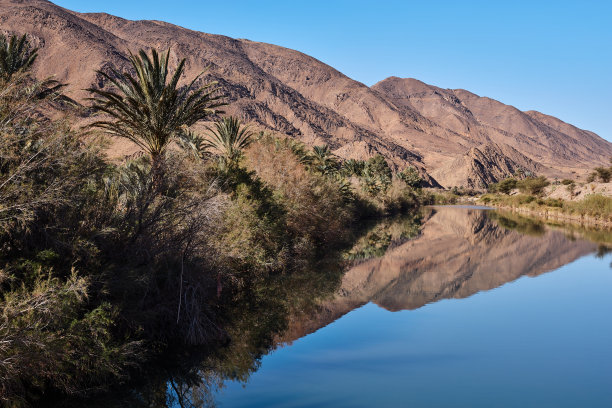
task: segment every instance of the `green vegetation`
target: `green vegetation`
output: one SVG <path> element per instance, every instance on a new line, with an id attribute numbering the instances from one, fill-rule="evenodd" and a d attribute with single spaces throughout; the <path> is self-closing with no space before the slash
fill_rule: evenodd
<path id="1" fill-rule="evenodd" d="M 544 188 L 550 185 L 550 183 L 543 175 L 538 177 L 529 177 L 519 180 L 512 178 L 508 178 L 496 183 L 491 183 L 488 187 L 489 192 L 494 193 L 510 194 L 511 190 L 518 189 L 521 193 L 539 196 L 544 192 Z"/>
<path id="2" fill-rule="evenodd" d="M 110 90 L 92 89 L 92 107 L 100 117 L 92 125 L 108 135 L 129 139 L 147 154 L 141 158 L 112 163 L 104 154 L 106 142 L 102 135 L 74 130 L 70 119 L 54 120 L 44 114 L 68 108 L 56 82 L 35 80 L 26 74 L 36 54 L 23 39 L 10 38 L 0 54 L 0 66 L 13 68 L 0 81 L 0 271 L 0 349 L 5 357 L 0 362 L 0 398 L 3 403 L 27 405 L 63 395 L 85 395 L 130 381 L 131 374 L 148 365 L 157 354 L 206 345 L 199 371 L 212 366 L 242 379 L 257 366 L 257 359 L 296 313 L 307 311 L 315 293 L 323 296 L 333 291 L 340 275 L 340 250 L 350 244 L 356 235 L 355 221 L 398 213 L 418 207 L 426 198 L 420 190 L 421 179 L 411 169 L 396 178 L 380 154 L 366 161 L 342 161 L 326 145 L 310 149 L 295 141 L 261 133 L 257 136 L 235 118 L 225 118 L 211 126 L 202 136 L 189 127 L 211 116 L 221 104 L 213 83 L 180 85 L 184 60 L 171 76 L 168 71 L 168 55 L 142 52 L 130 59 L 135 76 L 128 73 L 99 74 L 114 87 Z M 228 354 L 235 365 L 226 368 L 216 354 Z M 161 390 L 168 380 L 159 380 Z"/>
<path id="3" fill-rule="evenodd" d="M 587 178 L 587 182 L 590 183 L 598 180 L 604 183 L 609 183 L 612 178 L 612 167 L 604 167 L 600 166 L 595 168 L 593 172 L 589 174 Z M 612 157 L 610 161 L 612 164 Z"/>
<path id="4" fill-rule="evenodd" d="M 7 38 L 4 34 L 0 34 L 0 80 L 4 82 L 10 80 L 13 75 L 26 71 L 31 67 L 37 57 L 37 49 L 31 49 L 27 41 L 26 34 L 21 37 L 13 36 Z"/>
<path id="5" fill-rule="evenodd" d="M 510 196 L 495 194 L 485 194 L 480 198 L 483 203 L 497 206 L 514 208 L 523 207 L 540 211 L 551 210 L 570 215 L 574 215 L 590 217 L 602 221 L 612 221 L 612 198 L 596 194 L 590 194 L 583 199 L 578 201 L 567 201 L 559 199 L 548 198 L 544 199 L 529 195 L 521 194 Z"/>
<path id="6" fill-rule="evenodd" d="M 99 75 L 117 88 L 109 91 L 94 88 L 88 89 L 94 95 L 93 108 L 108 115 L 105 119 L 94 122 L 91 126 L 103 129 L 109 135 L 128 139 L 137 145 L 150 156 L 154 176 L 158 185 L 161 181 L 165 166 L 164 160 L 166 150 L 169 144 L 182 130 L 215 113 L 215 108 L 223 106 L 216 91 L 214 81 L 194 89 L 195 84 L 199 77 L 194 78 L 187 86 L 179 87 L 179 81 L 184 71 L 185 59 L 180 61 L 177 68 L 170 78 L 168 63 L 170 50 L 160 57 L 156 50 L 152 50 L 150 58 L 142 49 L 137 55 L 130 54 L 130 61 L 136 76 L 126 72 L 120 73 L 114 70 L 109 74 L 103 71 L 98 71 Z"/>
<path id="7" fill-rule="evenodd" d="M 488 186 L 488 190 L 491 192 L 498 192 L 504 194 L 509 194 L 513 190 L 517 188 L 518 181 L 514 178 L 507 178 L 497 183 L 493 183 Z"/>
<path id="8" fill-rule="evenodd" d="M 228 117 L 214 124 L 214 128 L 208 128 L 210 135 L 205 145 L 200 150 L 211 149 L 218 158 L 220 167 L 229 170 L 234 169 L 238 166 L 239 162 L 242 157 L 242 152 L 250 145 L 252 133 L 247 126 L 241 126 L 239 119 L 232 117 Z"/>

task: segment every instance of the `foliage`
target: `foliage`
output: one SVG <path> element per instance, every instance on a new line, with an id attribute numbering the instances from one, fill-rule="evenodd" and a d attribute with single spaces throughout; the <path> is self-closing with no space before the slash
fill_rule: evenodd
<path id="1" fill-rule="evenodd" d="M 111 333 L 116 311 L 108 304 L 102 304 L 90 311 L 85 308 L 89 283 L 87 279 L 78 276 L 75 271 L 65 282 L 39 269 L 31 285 L 18 286 L 3 293 L 1 306 L 2 316 L 0 323 L 0 351 L 3 357 L 0 363 L 0 400 L 8 401 L 11 395 L 23 393 L 25 389 L 52 387 L 68 394 L 78 393 L 85 389 L 99 388 L 106 380 L 117 380 L 123 376 L 127 367 L 142 360 L 139 342 L 116 342 Z"/>
<path id="2" fill-rule="evenodd" d="M 499 192 L 505 194 L 509 194 L 513 189 L 517 188 L 518 182 L 515 178 L 507 178 L 497 183 L 491 183 L 488 187 L 489 192 Z"/>
<path id="3" fill-rule="evenodd" d="M 206 159 L 209 154 L 207 150 L 207 146 L 206 141 L 203 137 L 199 135 L 194 132 L 188 130 L 188 131 L 180 133 L 177 139 L 177 145 L 182 149 L 192 155 L 194 159 L 202 160 Z"/>
<path id="4" fill-rule="evenodd" d="M 363 172 L 362 183 L 363 189 L 370 195 L 374 196 L 380 193 L 384 193 L 392 183 L 392 172 L 386 161 L 382 155 L 378 154 L 368 160 L 365 165 Z"/>
<path id="5" fill-rule="evenodd" d="M 551 184 L 543 175 L 538 177 L 528 177 L 524 179 L 517 182 L 517 188 L 523 193 L 527 193 L 535 195 L 541 195 L 546 187 Z"/>
<path id="6" fill-rule="evenodd" d="M 341 173 L 347 177 L 353 176 L 362 177 L 365 169 L 366 162 L 362 160 L 350 159 L 343 162 L 341 168 Z"/>
<path id="7" fill-rule="evenodd" d="M 590 194 L 583 199 L 578 201 L 566 201 L 559 199 L 546 198 L 545 199 L 530 195 L 521 194 L 513 196 L 505 196 L 494 194 L 487 194 L 480 198 L 485 203 L 505 207 L 524 207 L 543 210 L 550 209 L 563 213 L 570 214 L 593 217 L 598 219 L 607 220 L 612 220 L 612 198 L 597 194 Z"/>
<path id="8" fill-rule="evenodd" d="M 287 211 L 287 230 L 293 237 L 301 237 L 294 243 L 302 248 L 298 252 L 333 246 L 346 240 L 349 224 L 352 218 L 352 203 L 347 199 L 351 192 L 347 191 L 342 179 L 333 174 L 322 174 L 318 169 L 310 171 L 294 154 L 289 144 L 275 142 L 274 138 L 265 138 L 252 145 L 247 154 L 247 166 L 255 172 L 274 191 L 274 195 Z"/>
<path id="9" fill-rule="evenodd" d="M 252 138 L 252 133 L 247 126 L 241 126 L 239 119 L 232 117 L 227 117 L 215 123 L 214 128 L 208 127 L 209 134 L 205 141 L 204 146 L 212 151 L 212 153 L 218 157 L 223 168 L 230 169 L 236 168 L 244 150 L 250 145 Z"/>
<path id="10" fill-rule="evenodd" d="M 25 34 L 20 37 L 13 35 L 8 37 L 0 33 L 0 82 L 8 82 L 14 74 L 27 71 L 33 64 L 37 57 L 37 48 L 32 49 L 28 42 Z"/>
<path id="11" fill-rule="evenodd" d="M 309 165 L 312 170 L 318 173 L 325 175 L 329 175 L 338 172 L 340 166 L 338 160 L 335 158 L 330 149 L 326 144 L 321 146 L 314 146 L 312 151 L 310 155 Z"/>
<path id="12" fill-rule="evenodd" d="M 364 216 L 379 216 L 419 206 L 421 194 L 393 175 L 383 156 L 345 166 L 326 145 L 309 150 L 302 143 L 261 134 L 256 138 L 233 117 L 217 122 L 208 141 L 187 128 L 212 113 L 220 104 L 210 83 L 194 90 L 195 80 L 186 86 L 178 86 L 185 62 L 168 78 L 168 53 L 160 57 L 154 50 L 150 57 L 143 51 L 130 58 L 136 75 L 115 73 L 103 76 L 117 89 L 109 91 L 94 90 L 94 106 L 109 117 L 94 124 L 113 135 L 131 139 L 149 155 L 117 164 L 106 160 L 100 138 L 73 130 L 69 120 L 51 120 L 62 99 L 58 88 L 29 78 L 26 72 L 18 72 L 0 86 L 0 169 L 0 308 L 4 314 L 0 326 L 0 348 L 9 358 L 0 360 L 0 377 L 3 402 L 33 404 L 60 395 L 103 390 L 129 380 L 130 370 L 146 368 L 156 354 L 195 345 L 206 351 L 205 363 L 221 365 L 220 372 L 244 380 L 286 325 L 290 316 L 313 307 L 313 293 L 330 294 L 338 284 L 340 259 L 334 254 L 352 240 L 355 221 Z M 233 365 L 210 357 L 231 339 Z M 164 379 L 155 384 L 163 391 L 168 384 L 176 385 L 177 399 L 183 389 L 178 381 Z M 379 194 L 361 193 L 359 183 L 375 186 Z M 176 140 L 181 149 L 167 149 L 170 140 Z M 222 160 L 208 160 L 214 154 Z"/>
<path id="13" fill-rule="evenodd" d="M 115 90 L 105 90 L 94 88 L 87 89 L 94 95 L 92 108 L 107 115 L 108 119 L 95 121 L 90 126 L 100 128 L 112 136 L 125 138 L 133 142 L 150 155 L 155 170 L 154 175 L 160 177 L 163 172 L 163 156 L 169 143 L 181 133 L 182 129 L 208 117 L 217 112 L 216 108 L 224 105 L 216 91 L 215 82 L 206 83 L 198 88 L 194 87 L 200 76 L 196 77 L 186 86 L 179 87 L 179 81 L 184 71 L 185 59 L 181 60 L 173 74 L 169 78 L 169 64 L 170 49 L 160 57 L 156 50 L 152 50 L 150 58 L 143 49 L 136 55 L 130 54 L 130 60 L 135 76 L 128 72 L 120 73 L 112 69 L 110 74 L 98 70 L 98 74 L 114 86 Z"/>
<path id="14" fill-rule="evenodd" d="M 600 181 L 604 183 L 608 183 L 610 180 L 612 176 L 612 171 L 610 168 L 598 167 L 594 169 L 594 173 L 593 173 Z"/>
<path id="15" fill-rule="evenodd" d="M 418 171 L 415 167 L 409 166 L 402 171 L 397 174 L 397 177 L 405 183 L 410 187 L 414 189 L 421 188 L 423 180 Z"/>

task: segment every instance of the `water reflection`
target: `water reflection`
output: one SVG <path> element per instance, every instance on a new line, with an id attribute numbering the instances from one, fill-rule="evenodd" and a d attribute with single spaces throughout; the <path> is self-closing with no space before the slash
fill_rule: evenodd
<path id="1" fill-rule="evenodd" d="M 433 207 L 419 214 L 382 222 L 369 227 L 344 256 L 349 265 L 344 275 L 337 267 L 339 259 L 333 259 L 312 271 L 280 276 L 246 295 L 237 296 L 227 319 L 231 341 L 227 346 L 214 350 L 179 350 L 175 355 L 160 362 L 158 367 L 145 375 L 140 385 L 115 395 L 112 400 L 102 399 L 88 406 L 207 407 L 215 405 L 215 397 L 227 381 L 246 382 L 259 367 L 262 357 L 276 348 L 289 345 L 294 341 L 326 326 L 352 310 L 371 302 L 390 311 L 413 309 L 444 299 L 469 297 L 479 292 L 493 289 L 526 275 L 535 276 L 557 269 L 589 253 L 596 253 L 603 256 L 610 251 L 612 235 L 608 232 L 546 226 L 541 222 L 509 214 L 465 208 Z"/>

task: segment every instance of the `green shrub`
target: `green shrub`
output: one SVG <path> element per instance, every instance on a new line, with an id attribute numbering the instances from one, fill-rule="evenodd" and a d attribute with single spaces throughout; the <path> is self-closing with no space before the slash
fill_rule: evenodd
<path id="1" fill-rule="evenodd" d="M 391 184 L 392 180 L 392 172 L 386 161 L 382 155 L 377 154 L 366 162 L 361 179 L 363 189 L 369 194 L 374 196 L 380 193 L 384 193 Z"/>
<path id="2" fill-rule="evenodd" d="M 596 169 L 595 167 L 595 172 L 598 178 L 604 183 L 608 183 L 610 180 L 612 176 L 612 172 L 610 168 L 598 167 Z"/>
<path id="3" fill-rule="evenodd" d="M 541 195 L 546 187 L 551 183 L 543 176 L 538 177 L 532 177 L 526 178 L 517 182 L 517 187 L 521 192 L 536 195 Z"/>
<path id="4" fill-rule="evenodd" d="M 499 192 L 504 194 L 508 194 L 517 187 L 517 180 L 514 178 L 508 178 L 496 183 L 491 183 L 488 187 L 489 192 Z"/>
<path id="5" fill-rule="evenodd" d="M 612 198 L 597 194 L 590 194 L 580 201 L 566 203 L 570 212 L 608 219 L 612 219 Z"/>
<path id="6" fill-rule="evenodd" d="M 415 167 L 409 166 L 401 172 L 397 173 L 397 177 L 404 182 L 408 186 L 414 189 L 420 188 L 422 186 L 423 180 L 418 171 Z"/>

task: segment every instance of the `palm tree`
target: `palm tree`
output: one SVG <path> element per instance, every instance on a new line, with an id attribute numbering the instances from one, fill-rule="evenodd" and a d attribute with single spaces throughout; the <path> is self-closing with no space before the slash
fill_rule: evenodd
<path id="1" fill-rule="evenodd" d="M 37 48 L 31 49 L 25 34 L 20 37 L 13 35 L 7 38 L 4 34 L 0 34 L 0 81 L 7 82 L 14 74 L 28 70 L 32 65 L 37 57 Z"/>
<path id="2" fill-rule="evenodd" d="M 208 127 L 210 133 L 207 139 L 206 147 L 211 149 L 213 153 L 217 155 L 221 160 L 222 165 L 227 168 L 231 168 L 236 166 L 242 154 L 242 150 L 249 146 L 252 140 L 252 133 L 248 126 L 242 126 L 240 120 L 234 117 L 227 117 L 215 123 L 214 128 Z"/>
<path id="3" fill-rule="evenodd" d="M 324 145 L 322 146 L 314 146 L 313 148 L 311 164 L 315 170 L 321 173 L 326 175 L 332 173 L 334 173 L 338 170 L 339 164 L 335 157 L 333 155 L 328 145 Z"/>
<path id="4" fill-rule="evenodd" d="M 365 166 L 365 161 L 361 160 L 352 159 L 348 159 L 342 163 L 342 170 L 343 174 L 350 177 L 354 175 L 357 176 L 361 176 L 364 170 Z"/>
<path id="5" fill-rule="evenodd" d="M 204 159 L 208 154 L 207 147 L 207 143 L 205 139 L 201 136 L 191 131 L 186 131 L 188 132 L 181 133 L 178 138 L 177 141 L 178 146 L 187 152 L 196 159 Z"/>
<path id="6" fill-rule="evenodd" d="M 97 72 L 117 89 L 108 91 L 92 88 L 87 89 L 96 96 L 92 98 L 94 109 L 106 113 L 111 119 L 97 121 L 89 126 L 103 129 L 110 135 L 125 138 L 133 142 L 150 155 L 154 182 L 158 189 L 163 179 L 165 151 L 170 142 L 188 127 L 217 112 L 215 109 L 226 104 L 220 101 L 221 96 L 216 95 L 216 82 L 209 82 L 196 89 L 194 86 L 201 74 L 192 80 L 187 86 L 179 87 L 178 83 L 184 71 L 185 59 L 181 60 L 170 79 L 168 75 L 169 50 L 160 57 L 155 49 L 151 51 L 151 58 L 143 49 L 136 55 L 130 54 L 130 62 L 137 76 L 112 70 L 110 75 L 101 71 Z"/>

